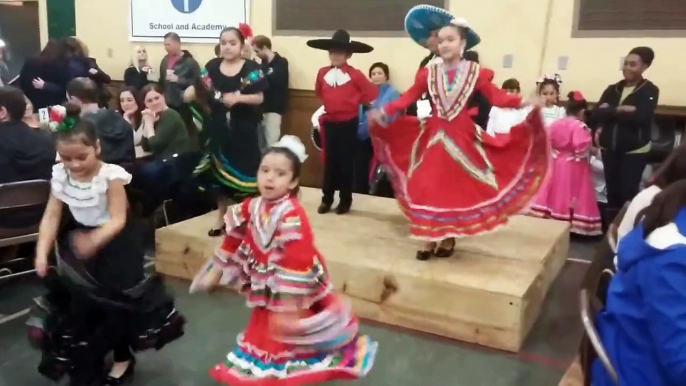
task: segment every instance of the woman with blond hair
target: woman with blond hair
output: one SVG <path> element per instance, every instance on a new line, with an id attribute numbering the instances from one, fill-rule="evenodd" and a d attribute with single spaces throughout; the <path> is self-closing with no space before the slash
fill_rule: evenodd
<path id="1" fill-rule="evenodd" d="M 149 83 L 159 81 L 159 76 L 154 71 L 152 67 L 149 63 L 149 59 L 147 51 L 145 47 L 138 45 L 133 48 L 130 66 L 125 70 L 124 77 L 124 81 L 127 86 L 132 87 L 139 91 Z"/>

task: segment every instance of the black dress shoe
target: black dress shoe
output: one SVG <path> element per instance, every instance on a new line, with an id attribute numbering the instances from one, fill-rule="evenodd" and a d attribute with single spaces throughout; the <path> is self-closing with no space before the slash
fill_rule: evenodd
<path id="1" fill-rule="evenodd" d="M 416 254 L 416 259 L 420 261 L 425 261 L 429 260 L 433 253 L 433 251 L 417 251 Z"/>
<path id="2" fill-rule="evenodd" d="M 450 257 L 453 255 L 456 242 L 455 243 L 455 239 L 452 239 L 452 246 L 448 249 L 444 248 L 440 246 L 436 249 L 435 254 L 436 257 L 445 258 Z"/>
<path id="3" fill-rule="evenodd" d="M 129 362 L 129 366 L 121 377 L 115 378 L 108 375 L 103 381 L 102 386 L 106 386 L 123 385 L 131 384 L 133 382 L 134 372 L 136 361 L 134 356 Z"/>
<path id="4" fill-rule="evenodd" d="M 328 213 L 331 209 L 331 204 L 323 203 L 321 203 L 317 211 L 319 214 L 323 214 Z"/>
<path id="5" fill-rule="evenodd" d="M 336 209 L 336 214 L 338 215 L 342 215 L 347 213 L 350 212 L 352 204 L 348 204 L 340 203 Z"/>
<path id="6" fill-rule="evenodd" d="M 220 229 L 210 229 L 208 232 L 208 236 L 213 237 L 217 237 L 221 236 L 224 232 L 224 229 L 222 228 L 218 228 Z"/>

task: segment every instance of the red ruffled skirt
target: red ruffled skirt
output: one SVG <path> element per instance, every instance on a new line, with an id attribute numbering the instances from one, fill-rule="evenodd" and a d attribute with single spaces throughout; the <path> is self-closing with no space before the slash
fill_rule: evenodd
<path id="1" fill-rule="evenodd" d="M 549 144 L 540 109 L 535 109 L 527 117 L 525 121 L 513 127 L 510 133 L 491 136 L 477 127 L 465 112 L 450 121 L 433 116 L 421 122 L 415 117 L 404 116 L 383 127 L 377 125 L 371 128 L 371 134 L 376 154 L 385 167 L 393 185 L 397 199 L 403 211 L 410 221 L 410 232 L 412 237 L 429 241 L 439 241 L 445 238 L 471 236 L 493 230 L 507 223 L 508 218 L 526 209 L 545 179 L 549 161 Z"/>
<path id="2" fill-rule="evenodd" d="M 277 339 L 270 328 L 271 320 L 277 314 L 265 308 L 254 308 L 247 328 L 238 338 L 238 347 L 229 353 L 223 362 L 214 366 L 210 371 L 210 376 L 220 383 L 232 386 L 294 386 L 338 380 L 353 380 L 364 376 L 369 372 L 373 365 L 377 347 L 377 343 L 365 335 L 357 335 L 357 318 L 343 320 L 344 326 L 335 326 L 343 318 L 328 316 L 324 318 L 313 317 L 314 323 L 304 327 L 310 329 L 310 334 L 306 334 L 301 331 L 295 331 L 290 339 Z"/>

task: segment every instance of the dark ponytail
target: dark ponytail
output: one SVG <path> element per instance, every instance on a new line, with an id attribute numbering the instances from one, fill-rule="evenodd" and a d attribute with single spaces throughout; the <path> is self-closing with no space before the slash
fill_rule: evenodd
<path id="1" fill-rule="evenodd" d="M 548 78 L 544 78 L 541 82 L 538 83 L 538 89 L 537 87 L 538 94 L 540 94 L 543 88 L 547 85 L 552 85 L 558 94 L 559 96 L 560 90 L 560 83 L 553 79 Z"/>
<path id="2" fill-rule="evenodd" d="M 686 206 L 686 180 L 683 179 L 671 184 L 655 196 L 651 204 L 640 212 L 637 216 L 637 222 L 642 221 L 644 231 L 643 236 L 645 240 L 653 231 L 672 222 L 680 210 Z"/>
<path id="3" fill-rule="evenodd" d="M 588 109 L 588 104 L 586 100 L 582 94 L 578 91 L 572 91 L 567 94 L 568 100 L 567 107 L 566 109 L 567 115 L 574 116 L 578 115 L 581 112 Z"/>
<path id="4" fill-rule="evenodd" d="M 246 38 L 239 28 L 233 27 L 227 27 L 220 32 L 220 40 L 224 33 L 232 32 L 236 35 L 242 46 L 245 44 L 245 40 Z"/>
<path id="5" fill-rule="evenodd" d="M 87 146 L 94 147 L 96 146 L 98 139 L 96 129 L 94 123 L 88 120 L 84 120 L 80 118 L 81 110 L 80 106 L 72 103 L 68 103 L 64 106 L 66 110 L 66 115 L 62 124 L 54 131 L 54 135 L 57 142 L 65 141 L 66 142 L 79 141 Z"/>
<path id="6" fill-rule="evenodd" d="M 664 162 L 660 166 L 653 176 L 652 180 L 652 184 L 662 189 L 664 189 L 675 182 L 682 179 L 686 179 L 686 144 L 682 144 L 672 151 Z"/>

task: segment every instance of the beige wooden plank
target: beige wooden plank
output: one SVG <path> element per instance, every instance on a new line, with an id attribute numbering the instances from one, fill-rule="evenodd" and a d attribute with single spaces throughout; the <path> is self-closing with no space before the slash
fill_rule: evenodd
<path id="1" fill-rule="evenodd" d="M 454 257 L 420 262 L 413 257 L 421 243 L 408 237 L 407 224 L 394 200 L 367 196 L 355 196 L 354 212 L 343 216 L 333 214 L 319 215 L 316 211 L 320 198 L 318 190 L 304 189 L 301 198 L 315 233 L 315 243 L 325 257 L 335 288 L 352 299 L 356 310 L 363 317 L 382 322 L 512 351 L 517 351 L 539 315 L 543 299 L 566 259 L 569 240 L 567 225 L 549 221 L 524 217 L 514 217 L 509 226 L 491 234 L 458 240 Z M 222 238 L 208 238 L 207 231 L 215 219 L 216 213 L 210 213 L 157 231 L 157 269 L 167 275 L 191 279 Z"/>
<path id="2" fill-rule="evenodd" d="M 558 386 L 584 386 L 584 375 L 578 357 L 567 370 L 565 373 Z"/>
<path id="3" fill-rule="evenodd" d="M 515 352 L 519 351 L 521 347 L 519 331 L 512 329 L 495 328 L 472 323 L 457 319 L 452 319 L 424 312 L 409 311 L 352 298 L 352 303 L 355 310 L 361 318 L 428 333 L 503 350 Z"/>

